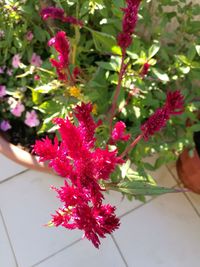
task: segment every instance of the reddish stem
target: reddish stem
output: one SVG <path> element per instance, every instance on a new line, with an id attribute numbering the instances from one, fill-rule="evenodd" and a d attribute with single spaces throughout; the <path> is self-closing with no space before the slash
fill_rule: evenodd
<path id="1" fill-rule="evenodd" d="M 109 125 L 110 123 L 110 132 L 112 132 L 112 121 L 116 111 L 117 103 L 118 98 L 120 93 L 121 85 L 123 77 L 126 67 L 125 62 L 124 64 L 125 56 L 125 51 L 122 51 L 122 58 L 120 70 L 118 80 L 118 82 L 115 92 L 113 99 L 112 106 L 110 112 Z"/>
<path id="2" fill-rule="evenodd" d="M 143 138 L 143 134 L 141 134 L 128 146 L 127 147 L 121 155 L 122 158 L 126 156 L 129 152 L 129 151 L 133 149 L 139 141 Z"/>
<path id="3" fill-rule="evenodd" d="M 69 71 L 69 67 L 67 67 L 67 71 L 71 81 L 73 85 L 75 85 L 75 81 L 72 75 L 71 74 L 70 69 Z"/>

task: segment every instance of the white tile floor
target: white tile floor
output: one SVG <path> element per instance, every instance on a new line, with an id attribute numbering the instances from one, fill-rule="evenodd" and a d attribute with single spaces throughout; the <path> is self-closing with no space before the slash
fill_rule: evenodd
<path id="1" fill-rule="evenodd" d="M 62 178 L 27 170 L 15 164 L 0 156 L 0 166 L 1 170 L 0 177 L 0 267 L 101 267 L 171 267 L 199 267 L 200 245 L 200 196 L 192 193 L 184 193 L 170 194 L 154 198 L 149 197 L 146 205 L 138 201 L 130 202 L 122 199 L 120 194 L 113 192 L 106 196 L 106 200 L 118 207 L 117 213 L 121 218 L 121 227 L 114 235 L 103 240 L 99 250 L 95 249 L 87 240 L 81 240 L 81 231 L 66 231 L 60 228 L 47 228 L 43 227 L 59 204 L 55 193 L 49 189 L 51 184 L 59 186 L 64 182 Z M 173 186 L 177 184 L 175 169 L 171 166 L 164 166 L 154 174 L 160 185 Z"/>

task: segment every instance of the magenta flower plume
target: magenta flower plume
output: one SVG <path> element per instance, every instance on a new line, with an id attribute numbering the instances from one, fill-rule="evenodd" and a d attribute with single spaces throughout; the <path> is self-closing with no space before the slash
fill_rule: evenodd
<path id="1" fill-rule="evenodd" d="M 150 116 L 146 122 L 141 126 L 141 130 L 144 138 L 146 141 L 151 136 L 152 136 L 157 132 L 161 130 L 165 126 L 171 115 L 174 115 L 183 113 L 184 109 L 184 98 L 180 91 L 176 91 L 174 92 L 169 92 L 167 93 L 167 97 L 165 105 L 161 108 L 157 109 L 154 114 Z"/>
<path id="2" fill-rule="evenodd" d="M 83 103 L 75 108 L 75 115 L 78 121 L 78 126 L 68 119 L 58 118 L 54 119 L 54 123 L 58 124 L 61 140 L 59 144 L 57 138 L 53 142 L 47 138 L 36 142 L 33 150 L 39 156 L 41 161 L 48 160 L 51 167 L 60 175 L 66 178 L 64 186 L 58 189 L 53 188 L 57 193 L 59 198 L 62 203 L 62 208 L 57 209 L 56 214 L 52 215 L 52 219 L 49 225 L 62 226 L 68 229 L 79 229 L 84 231 L 84 236 L 91 241 L 95 247 L 99 247 L 100 242 L 99 237 L 104 238 L 106 234 L 109 234 L 119 227 L 119 220 L 114 213 L 115 208 L 108 205 L 102 205 L 103 198 L 102 189 L 99 183 L 100 180 L 108 180 L 112 172 L 115 170 L 116 166 L 123 163 L 121 157 L 117 156 L 117 150 L 111 151 L 107 148 L 99 148 L 95 147 L 95 130 L 98 126 L 98 123 L 95 123 L 91 115 L 92 110 L 92 106 L 89 102 L 88 104 Z"/>
<path id="3" fill-rule="evenodd" d="M 65 71 L 66 67 L 67 69 L 69 64 L 70 44 L 68 39 L 66 36 L 65 32 L 61 31 L 57 33 L 55 37 L 51 38 L 48 43 L 49 46 L 53 46 L 58 53 L 58 60 L 52 59 L 50 60 L 53 66 L 56 67 L 57 73 L 60 80 L 62 80 L 66 81 L 67 79 L 67 75 Z"/>
<path id="4" fill-rule="evenodd" d="M 120 121 L 116 123 L 112 132 L 112 140 L 115 141 L 128 141 L 130 138 L 130 134 L 124 134 L 126 127 L 125 123 L 121 121 Z"/>
<path id="5" fill-rule="evenodd" d="M 62 21 L 65 22 L 78 26 L 83 27 L 83 25 L 84 25 L 82 21 L 72 16 L 68 16 L 64 17 Z"/>
<path id="6" fill-rule="evenodd" d="M 138 11 L 141 0 L 126 0 L 127 6 L 127 7 L 122 9 L 124 13 L 124 15 L 122 25 L 122 32 L 118 34 L 117 41 L 118 41 L 118 45 L 124 50 L 128 48 L 131 45 L 132 41 L 132 35 L 134 31 L 137 22 L 138 16 Z"/>
<path id="7" fill-rule="evenodd" d="M 47 20 L 49 18 L 62 20 L 64 17 L 64 10 L 60 8 L 52 7 L 49 7 L 42 9 L 40 13 L 41 16 L 43 20 Z"/>
<path id="8" fill-rule="evenodd" d="M 43 20 L 47 20 L 48 18 L 61 20 L 61 21 L 72 24 L 78 26 L 82 27 L 83 26 L 83 22 L 79 20 L 74 17 L 70 16 L 65 16 L 64 11 L 63 9 L 54 7 L 48 7 L 41 10 L 40 14 Z"/>
<path id="9" fill-rule="evenodd" d="M 47 137 L 40 140 L 36 140 L 33 151 L 34 152 L 40 156 L 40 161 L 42 162 L 53 159 L 57 156 L 58 148 L 58 139 L 56 138 L 54 139 L 54 143 L 53 145 L 52 141 Z"/>
<path id="10" fill-rule="evenodd" d="M 172 115 L 179 114 L 183 113 L 184 109 L 184 97 L 181 93 L 181 92 L 177 90 L 178 91 L 173 92 L 169 92 L 167 93 L 166 108 L 168 108 L 170 114 Z"/>

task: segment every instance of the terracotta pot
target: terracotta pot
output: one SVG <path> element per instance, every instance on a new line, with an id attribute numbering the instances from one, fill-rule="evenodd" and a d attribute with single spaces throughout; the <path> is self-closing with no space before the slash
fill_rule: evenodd
<path id="1" fill-rule="evenodd" d="M 39 158 L 35 156 L 34 156 L 22 149 L 12 144 L 7 141 L 0 135 L 0 153 L 1 153 L 8 158 L 17 163 L 27 168 L 31 169 L 48 173 L 54 173 L 52 169 L 48 167 L 48 164 L 43 163 L 39 162 Z"/>
<path id="2" fill-rule="evenodd" d="M 194 154 L 192 158 L 189 154 L 189 153 L 188 149 L 185 149 L 178 158 L 176 166 L 178 175 L 180 179 L 186 187 L 193 191 L 194 192 L 200 194 L 200 158 L 198 154 L 196 149 L 194 150 Z"/>

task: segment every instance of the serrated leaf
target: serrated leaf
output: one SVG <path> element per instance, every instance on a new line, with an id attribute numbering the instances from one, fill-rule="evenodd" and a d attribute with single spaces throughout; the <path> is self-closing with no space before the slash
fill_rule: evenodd
<path id="1" fill-rule="evenodd" d="M 126 181 L 122 182 L 115 186 L 112 186 L 110 189 L 118 191 L 132 195 L 160 195 L 168 193 L 171 193 L 180 192 L 180 190 L 172 188 L 161 187 L 144 181 L 145 180 L 135 180 L 133 181 Z"/>

